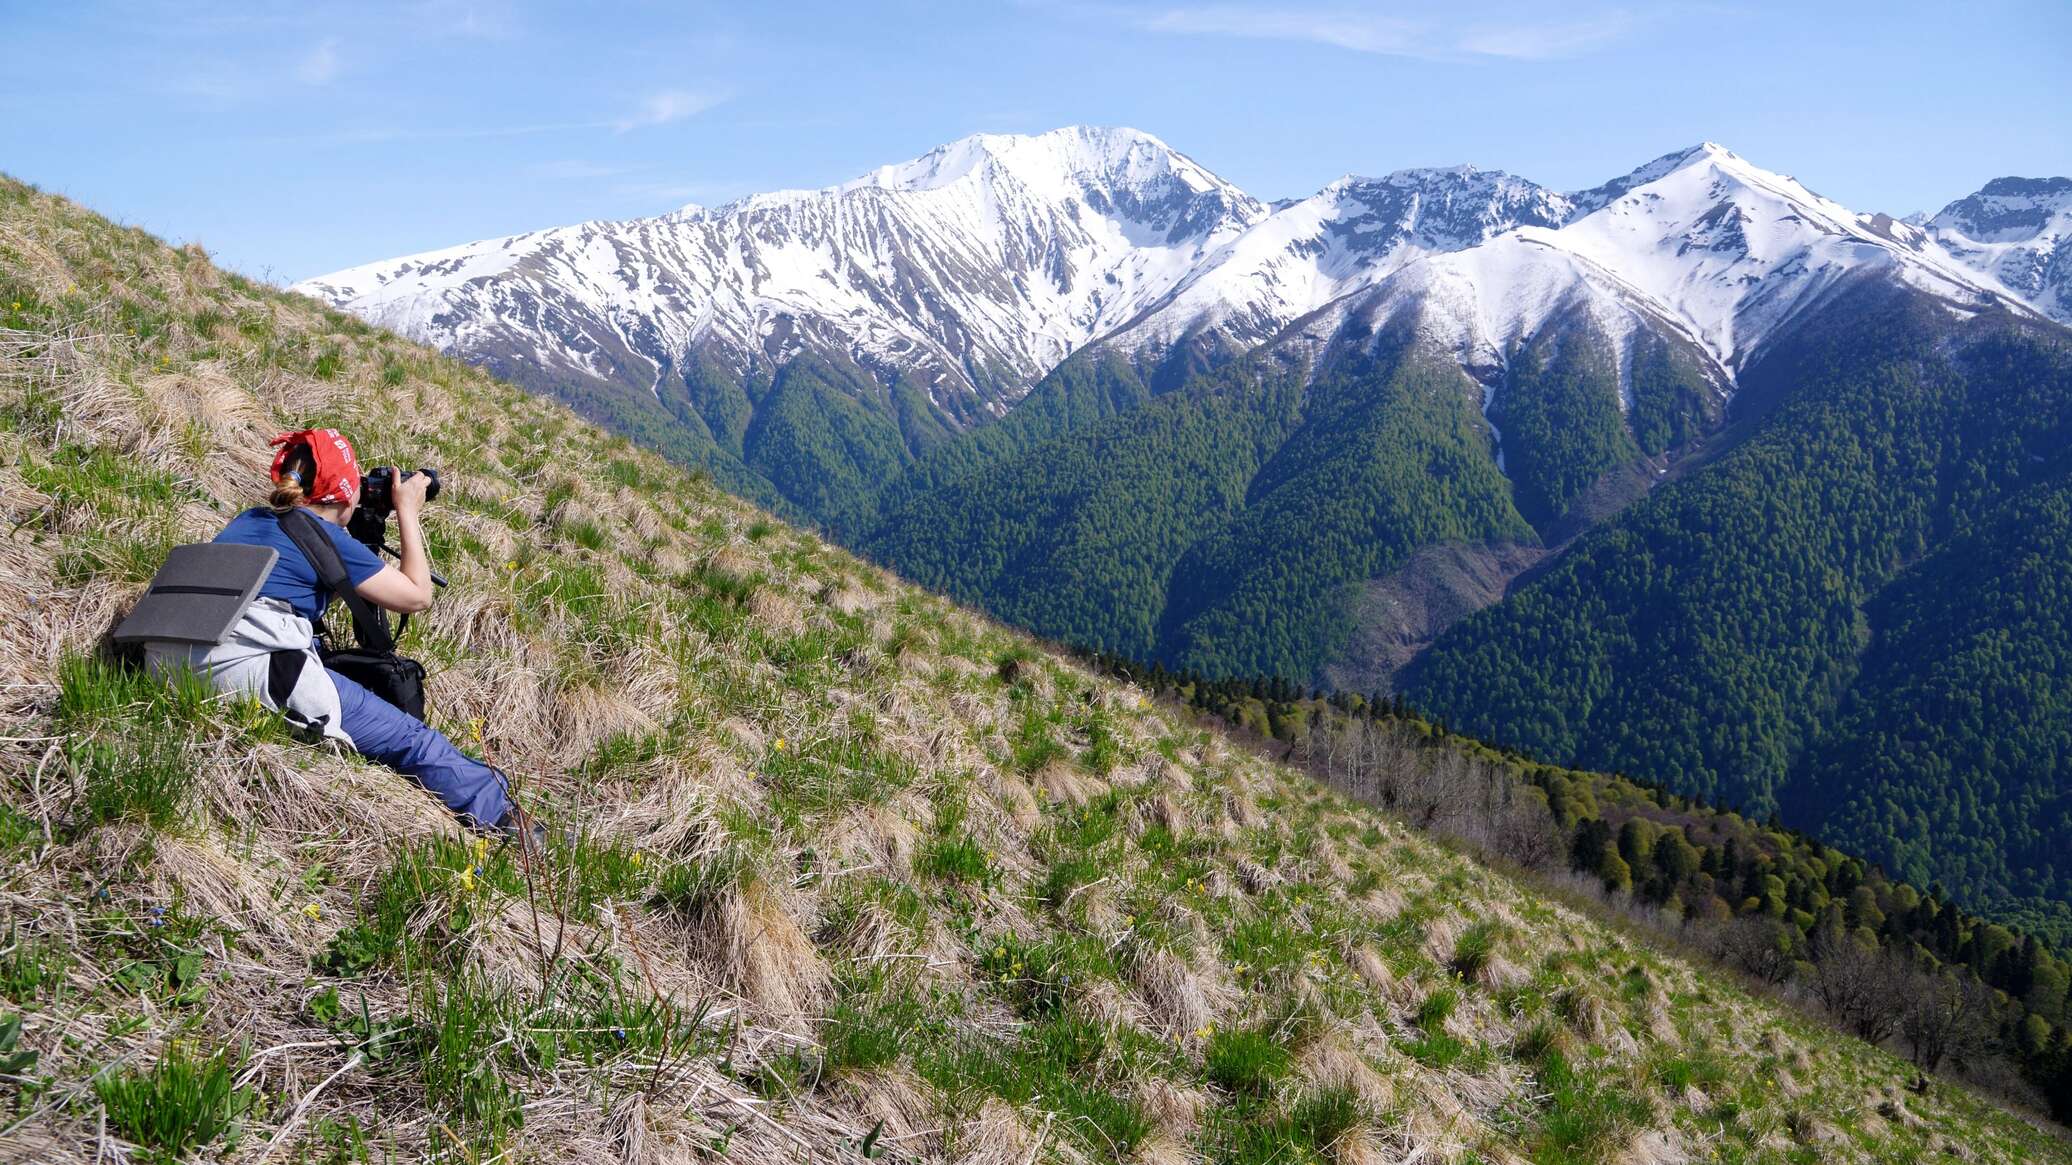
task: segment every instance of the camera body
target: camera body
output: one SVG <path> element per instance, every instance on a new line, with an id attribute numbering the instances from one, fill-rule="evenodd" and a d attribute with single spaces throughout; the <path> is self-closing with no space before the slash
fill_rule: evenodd
<path id="1" fill-rule="evenodd" d="M 394 510 L 393 491 L 399 472 L 391 467 L 380 467 L 361 477 L 358 505 L 346 527 L 353 538 L 380 554 L 383 547 L 387 522 Z M 400 471 L 400 479 L 407 479 L 423 473 L 429 480 L 426 496 L 427 500 L 435 499 L 441 490 L 438 471 L 428 468 L 421 468 L 415 471 Z"/>

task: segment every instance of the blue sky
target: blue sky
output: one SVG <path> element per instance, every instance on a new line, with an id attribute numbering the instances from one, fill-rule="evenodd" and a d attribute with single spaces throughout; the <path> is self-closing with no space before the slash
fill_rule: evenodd
<path id="1" fill-rule="evenodd" d="M 1305 195 L 1340 174 L 1473 161 L 1566 189 L 1592 185 L 1672 149 L 1710 138 L 1859 209 L 1931 210 L 2000 174 L 2072 174 L 2072 5 L 2063 2 L 1574 4 L 1214 2 L 825 3 L 552 5 L 444 0 L 355 4 L 0 2 L 0 169 L 177 241 L 197 241 L 232 267 L 285 281 L 402 253 L 584 219 L 633 217 L 779 187 L 827 185 L 973 131 L 1031 132 L 1079 122 L 1144 128 L 1262 198 Z"/>

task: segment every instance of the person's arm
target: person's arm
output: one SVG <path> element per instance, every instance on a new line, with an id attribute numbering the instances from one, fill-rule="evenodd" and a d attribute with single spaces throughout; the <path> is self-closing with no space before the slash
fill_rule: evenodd
<path id="1" fill-rule="evenodd" d="M 355 588 L 358 593 L 376 606 L 401 614 L 414 614 L 428 609 L 432 604 L 432 588 L 428 582 L 420 583 L 393 565 L 384 565 L 380 572 L 366 579 Z"/>
<path id="2" fill-rule="evenodd" d="M 400 542 L 400 565 L 384 565 L 381 571 L 358 585 L 355 590 L 369 601 L 388 610 L 406 614 L 427 610 L 432 604 L 434 594 L 428 555 L 425 548 L 421 520 L 430 478 L 419 474 L 408 478 L 397 476 L 391 489 Z"/>

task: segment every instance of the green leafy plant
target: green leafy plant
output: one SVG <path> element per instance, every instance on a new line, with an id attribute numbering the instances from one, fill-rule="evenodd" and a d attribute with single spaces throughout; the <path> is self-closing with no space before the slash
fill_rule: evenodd
<path id="1" fill-rule="evenodd" d="M 0 1076 L 23 1077 L 34 1070 L 40 1055 L 35 1049 L 18 1048 L 22 1027 L 22 1017 L 16 1013 L 0 1017 Z"/>

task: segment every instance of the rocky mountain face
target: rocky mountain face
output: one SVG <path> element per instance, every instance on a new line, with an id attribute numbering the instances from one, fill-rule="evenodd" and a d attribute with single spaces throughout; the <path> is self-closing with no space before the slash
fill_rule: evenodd
<path id="1" fill-rule="evenodd" d="M 1033 137 L 976 135 L 828 189 L 756 195 L 718 208 L 691 207 L 653 219 L 585 223 L 357 267 L 297 284 L 296 289 L 479 363 L 529 367 L 533 376 L 612 382 L 655 394 L 701 362 L 743 380 L 766 379 L 803 354 L 813 353 L 863 369 L 882 385 L 915 384 L 942 418 L 965 425 L 1003 409 L 1070 351 L 1122 324 L 1161 297 L 1215 250 L 1267 215 L 1266 207 L 1146 133 L 1074 127 Z"/>
<path id="2" fill-rule="evenodd" d="M 1950 204 L 1923 225 L 1954 258 L 1990 275 L 2059 322 L 2072 323 L 2072 177 L 2036 178 L 2004 177 L 1989 182 L 1978 192 Z"/>
<path id="3" fill-rule="evenodd" d="M 1461 166 L 1445 169 L 1404 170 L 1379 178 L 1344 176 L 1311 197 L 1282 206 L 1218 250 L 1150 310 L 1106 341 L 1112 347 L 1163 356 L 1178 347 L 1211 353 L 1241 351 L 1271 339 L 1294 320 L 1428 256 L 1474 247 L 1518 226 L 1560 226 L 1574 211 L 1572 198 L 1502 172 Z"/>

